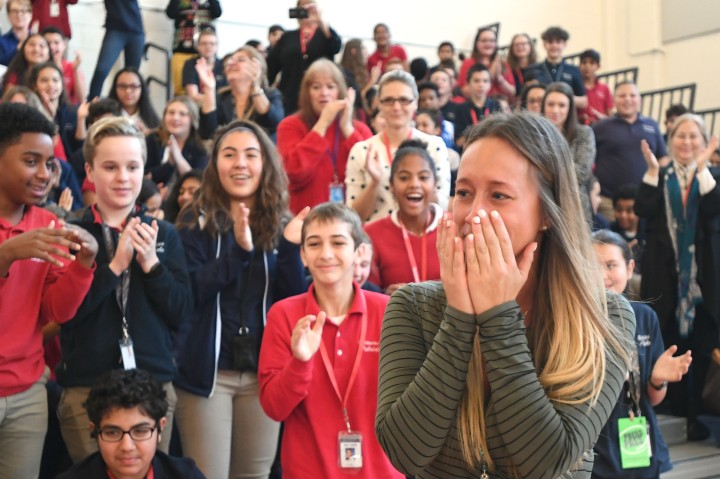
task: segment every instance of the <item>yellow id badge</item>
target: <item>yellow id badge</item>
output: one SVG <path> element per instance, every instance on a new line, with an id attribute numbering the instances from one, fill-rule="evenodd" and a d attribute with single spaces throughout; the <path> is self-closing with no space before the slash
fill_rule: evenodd
<path id="1" fill-rule="evenodd" d="M 625 469 L 637 468 L 650 466 L 651 450 L 651 445 L 646 421 L 646 417 L 627 418 L 621 418 L 618 420 L 619 442 L 622 468 Z"/>

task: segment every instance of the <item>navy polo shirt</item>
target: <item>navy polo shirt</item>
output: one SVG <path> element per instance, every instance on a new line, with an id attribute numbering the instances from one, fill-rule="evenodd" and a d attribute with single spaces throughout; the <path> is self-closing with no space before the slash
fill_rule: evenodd
<path id="1" fill-rule="evenodd" d="M 547 85 L 553 82 L 564 82 L 571 86 L 575 96 L 586 96 L 586 92 L 579 68 L 564 61 L 558 64 L 552 64 L 546 61 L 531 66 L 525 70 L 535 72 L 531 75 L 541 83 Z"/>
<path id="2" fill-rule="evenodd" d="M 595 175 L 599 180 L 601 187 L 601 194 L 606 197 L 612 197 L 619 186 L 628 183 L 639 185 L 647 169 L 646 163 L 641 150 L 641 140 L 645 138 L 653 152 L 658 159 L 668 154 L 658 124 L 652 119 L 639 115 L 634 123 L 630 123 L 616 115 L 593 124 L 592 128 L 595 135 L 596 147 Z"/>
<path id="3" fill-rule="evenodd" d="M 622 470 L 618 438 L 618 418 L 627 418 L 631 402 L 627 397 L 627 382 L 621 393 L 619 399 L 608 421 L 602 430 L 594 449 L 595 457 L 592 479 L 657 478 L 660 472 L 666 472 L 672 468 L 669 457 L 669 450 L 660 432 L 655 414 L 647 394 L 647 385 L 655 363 L 665 349 L 663 343 L 658 318 L 654 311 L 647 304 L 630 302 L 636 317 L 636 325 L 635 342 L 642 381 L 640 404 L 641 412 L 646 419 L 650 429 L 650 436 L 653 456 L 649 467 Z"/>

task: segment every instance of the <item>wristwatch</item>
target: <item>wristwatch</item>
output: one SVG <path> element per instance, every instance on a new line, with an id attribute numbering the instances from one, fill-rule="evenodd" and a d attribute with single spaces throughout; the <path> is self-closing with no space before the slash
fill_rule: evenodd
<path id="1" fill-rule="evenodd" d="M 656 390 L 661 391 L 667 388 L 668 382 L 669 381 L 663 381 L 659 386 L 654 384 L 651 379 L 648 382 L 651 387 Z"/>
<path id="2" fill-rule="evenodd" d="M 264 94 L 264 90 L 261 88 L 259 88 L 249 96 L 252 98 L 253 98 L 260 95 Z"/>

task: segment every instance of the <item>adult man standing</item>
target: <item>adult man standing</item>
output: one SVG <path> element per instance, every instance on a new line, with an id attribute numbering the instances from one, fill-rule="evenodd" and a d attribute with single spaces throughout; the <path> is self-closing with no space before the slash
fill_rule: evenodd
<path id="1" fill-rule="evenodd" d="M 0 64 L 7 66 L 15 55 L 19 45 L 28 37 L 30 23 L 32 16 L 32 7 L 29 0 L 9 0 L 7 3 L 7 15 L 11 25 L 11 29 L 6 33 L 0 37 Z"/>
<path id="2" fill-rule="evenodd" d="M 633 82 L 626 81 L 618 84 L 615 88 L 614 100 L 616 107 L 616 114 L 593 125 L 597 149 L 595 173 L 600 183 L 602 200 L 599 212 L 611 220 L 615 217 L 611 199 L 619 186 L 629 183 L 640 185 L 647 168 L 641 149 L 641 140 L 645 139 L 663 167 L 667 162 L 667 152 L 658 124 L 653 120 L 640 114 L 640 96 L 638 88 Z"/>

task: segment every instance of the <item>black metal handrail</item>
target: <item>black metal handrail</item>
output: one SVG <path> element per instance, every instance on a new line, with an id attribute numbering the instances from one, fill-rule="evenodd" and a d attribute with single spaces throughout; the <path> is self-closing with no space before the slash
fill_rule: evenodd
<path id="1" fill-rule="evenodd" d="M 714 135 L 720 137 L 720 107 L 715 108 L 705 109 L 696 111 L 695 113 L 703 118 L 704 121 L 710 135 Z"/>
<path id="2" fill-rule="evenodd" d="M 663 121 L 666 107 L 676 104 L 682 104 L 692 111 L 694 107 L 696 88 L 696 83 L 692 83 L 660 89 L 652 90 L 640 93 L 641 97 L 641 113 L 646 116 L 655 119 L 659 124 Z"/>
<path id="3" fill-rule="evenodd" d="M 578 66 L 580 65 L 580 56 L 581 56 L 583 52 L 579 52 L 579 53 L 572 54 L 564 56 L 563 59 L 566 63 Z"/>
<path id="4" fill-rule="evenodd" d="M 626 81 L 631 81 L 637 85 L 637 79 L 639 70 L 637 66 L 629 68 L 605 72 L 597 75 L 597 79 L 607 84 L 611 92 L 613 92 L 617 84 Z"/>
<path id="5" fill-rule="evenodd" d="M 146 80 L 149 90 L 152 83 L 156 83 L 162 87 L 164 87 L 166 91 L 166 100 L 168 101 L 172 98 L 171 77 L 171 52 L 167 49 L 153 42 L 148 42 L 144 45 L 143 52 L 143 57 L 146 62 L 149 56 L 148 54 L 151 49 L 155 49 L 164 54 L 166 66 L 165 80 L 153 75 L 148 76 Z"/>

